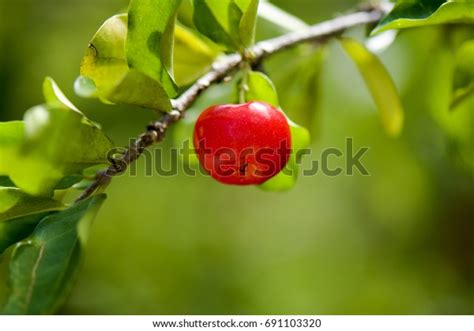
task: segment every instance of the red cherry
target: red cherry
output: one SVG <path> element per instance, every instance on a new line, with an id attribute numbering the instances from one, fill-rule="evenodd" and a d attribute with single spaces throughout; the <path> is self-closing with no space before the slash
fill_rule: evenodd
<path id="1" fill-rule="evenodd" d="M 201 164 L 210 174 L 214 179 L 226 184 L 243 185 L 260 184 L 279 173 L 287 163 L 291 152 L 291 134 L 287 119 L 282 112 L 264 102 L 249 102 L 244 104 L 232 105 L 221 105 L 210 107 L 203 112 L 198 119 L 194 131 L 194 145 Z"/>

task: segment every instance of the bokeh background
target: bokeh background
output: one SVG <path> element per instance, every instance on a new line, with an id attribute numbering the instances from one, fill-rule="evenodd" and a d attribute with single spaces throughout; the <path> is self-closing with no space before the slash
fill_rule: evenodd
<path id="1" fill-rule="evenodd" d="M 474 207 L 472 113 L 474 103 L 472 99 L 452 113 L 447 112 L 452 62 L 440 28 L 425 28 L 401 33 L 395 43 L 381 55 L 401 92 L 406 110 L 406 126 L 400 139 L 388 139 L 379 124 L 375 107 L 354 66 L 336 43 L 330 43 L 319 81 L 310 90 L 301 88 L 300 100 L 316 100 L 290 112 L 311 113 L 309 125 L 313 134 L 312 155 L 306 158 L 306 163 L 317 160 L 322 150 L 332 147 L 344 149 L 345 137 L 353 137 L 356 147 L 368 146 L 370 150 L 363 160 L 371 175 L 328 177 L 320 173 L 311 177 L 301 177 L 293 190 L 286 193 L 267 193 L 256 188 L 223 186 L 204 176 L 144 177 L 142 159 L 139 163 L 138 177 L 120 176 L 108 189 L 109 197 L 95 222 L 77 284 L 61 313 L 75 314 L 474 314 L 474 227 Z M 0 121 L 21 119 L 23 111 L 42 101 L 41 84 L 45 75 L 53 76 L 69 97 L 92 119 L 100 123 L 118 145 L 126 145 L 129 137 L 135 137 L 155 115 L 148 110 L 101 105 L 98 101 L 81 99 L 73 94 L 73 86 L 88 40 L 107 17 L 127 7 L 127 0 L 0 0 Z M 351 9 L 358 1 L 279 0 L 274 2 L 311 24 Z M 289 61 L 275 58 L 268 64 L 270 76 L 276 78 L 283 105 L 296 102 L 285 99 L 285 79 L 277 79 Z M 171 139 L 157 148 L 167 150 L 174 144 Z M 332 166 L 344 163 L 335 159 Z M 300 79 L 296 76 L 286 82 Z"/>

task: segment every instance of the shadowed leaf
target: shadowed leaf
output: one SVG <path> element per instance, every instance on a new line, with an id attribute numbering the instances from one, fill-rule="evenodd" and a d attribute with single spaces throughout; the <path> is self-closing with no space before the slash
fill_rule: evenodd
<path id="1" fill-rule="evenodd" d="M 0 254 L 12 244 L 23 239 L 31 233 L 36 225 L 48 212 L 60 210 L 65 207 L 61 202 L 47 198 L 42 198 L 30 196 L 13 187 L 0 187 Z"/>
<path id="2" fill-rule="evenodd" d="M 10 179 L 8 176 L 0 176 L 0 186 L 5 187 L 15 187 L 15 185 Z"/>
<path id="3" fill-rule="evenodd" d="M 224 46 L 231 51 L 242 51 L 243 49 L 252 45 L 254 41 L 258 6 L 258 0 L 193 0 L 194 10 L 193 18 L 195 26 L 200 32 L 211 40 L 220 45 Z"/>
<path id="4" fill-rule="evenodd" d="M 0 222 L 0 255 L 4 253 L 7 248 L 29 236 L 33 232 L 35 228 L 42 219 L 52 212 L 44 212 L 16 218 L 14 218 L 3 221 Z"/>
<path id="5" fill-rule="evenodd" d="M 78 203 L 67 209 L 44 218 L 29 237 L 17 244 L 12 254 L 9 269 L 10 284 L 11 290 L 3 312 L 7 314 L 52 314 L 66 298 L 79 265 L 82 247 L 87 236 L 87 230 L 101 205 L 105 199 L 105 195 L 99 195 Z"/>

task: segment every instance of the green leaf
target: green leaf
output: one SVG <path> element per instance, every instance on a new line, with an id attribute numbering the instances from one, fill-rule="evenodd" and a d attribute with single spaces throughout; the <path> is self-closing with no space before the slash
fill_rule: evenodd
<path id="1" fill-rule="evenodd" d="M 15 157 L 16 152 L 21 144 L 24 138 L 24 123 L 21 121 L 13 121 L 9 122 L 0 122 L 0 175 L 8 175 L 9 164 L 12 162 Z"/>
<path id="2" fill-rule="evenodd" d="M 453 92 L 453 96 L 452 101 L 450 105 L 450 110 L 454 110 L 456 109 L 462 104 L 469 99 L 474 96 L 474 84 L 472 81 L 469 85 L 462 87 L 458 88 Z"/>
<path id="3" fill-rule="evenodd" d="M 472 35 L 470 36 L 472 39 L 467 40 L 462 43 L 459 47 L 456 52 L 456 63 L 457 69 L 463 71 L 467 76 L 472 77 L 474 76 L 474 30 L 472 30 Z"/>
<path id="4" fill-rule="evenodd" d="M 15 161 L 10 165 L 9 176 L 15 184 L 26 192 L 35 195 L 49 195 L 63 177 L 80 173 L 84 169 L 97 164 L 103 164 L 107 163 L 106 154 L 114 146 L 101 130 L 84 120 L 84 117 L 74 111 L 55 108 L 45 105 L 35 107 L 27 112 L 24 117 L 25 127 L 25 139 L 18 152 Z"/>
<path id="5" fill-rule="evenodd" d="M 362 44 L 355 40 L 346 38 L 341 38 L 341 44 L 346 52 L 354 62 L 359 70 L 380 112 L 383 126 L 387 134 L 394 137 L 399 135 L 402 129 L 404 116 L 403 107 L 398 92 L 390 75 L 379 59 L 369 51 Z"/>
<path id="6" fill-rule="evenodd" d="M 177 91 L 173 79 L 173 62 L 172 58 L 173 54 L 173 42 L 174 30 L 177 13 L 181 0 L 131 0 L 128 13 L 128 32 L 126 44 L 126 55 L 129 67 L 152 78 L 161 84 L 170 97 L 174 97 Z"/>
<path id="7" fill-rule="evenodd" d="M 8 176 L 0 176 L 0 186 L 5 187 L 15 187 L 15 185 Z"/>
<path id="8" fill-rule="evenodd" d="M 17 188 L 5 187 L 0 187 L 0 222 L 10 219 L 48 211 L 59 210 L 64 208 L 64 206 L 61 202 L 48 198 L 34 197 L 26 194 Z"/>
<path id="9" fill-rule="evenodd" d="M 322 67 L 325 56 L 325 48 L 308 44 L 304 44 L 287 51 L 278 54 L 265 62 L 265 69 L 269 74 L 279 93 L 282 108 L 284 109 L 286 114 L 296 122 L 310 129 L 314 127 L 317 120 L 317 110 L 319 103 L 320 78 L 322 71 Z M 310 26 L 299 18 L 288 13 L 273 4 L 269 2 L 264 1 L 260 3 L 258 14 L 258 35 L 260 39 L 266 39 L 276 37 L 282 34 L 306 29 Z M 298 61 L 293 60 L 298 57 Z"/>
<path id="10" fill-rule="evenodd" d="M 134 69 L 129 68 L 125 52 L 125 44 L 127 36 L 127 14 L 121 14 L 109 18 L 96 33 L 92 39 L 81 63 L 80 75 L 75 83 L 75 92 L 82 97 L 99 97 L 103 102 L 135 105 L 161 111 L 171 111 L 171 105 L 169 97 L 162 85 L 151 77 Z"/>
<path id="11" fill-rule="evenodd" d="M 297 158 L 300 150 L 308 147 L 310 142 L 310 134 L 305 128 L 296 124 L 287 118 L 291 131 L 291 143 L 292 153 L 286 166 L 279 174 L 260 185 L 263 190 L 270 191 L 285 191 L 290 189 L 295 185 L 299 171 L 299 160 Z M 279 104 L 278 98 L 274 84 L 267 76 L 259 72 L 249 72 L 247 79 L 247 91 L 245 97 L 247 101 L 261 101 L 266 102 L 278 108 Z"/>
<path id="12" fill-rule="evenodd" d="M 292 153 L 288 162 L 284 169 L 279 174 L 263 183 L 260 187 L 266 191 L 277 192 L 290 190 L 295 184 L 299 174 L 299 166 L 301 159 L 298 152 L 308 147 L 310 143 L 311 139 L 309 131 L 305 127 L 300 126 L 288 119 L 291 131 L 292 147 Z"/>
<path id="13" fill-rule="evenodd" d="M 179 8 L 177 17 L 178 21 L 186 26 L 194 29 L 195 27 L 193 21 L 193 0 L 182 0 L 182 2 L 180 8 Z"/>
<path id="14" fill-rule="evenodd" d="M 223 46 L 232 51 L 239 49 L 240 40 L 234 40 L 239 38 L 239 34 L 235 35 L 230 34 L 231 26 L 234 33 L 236 29 L 236 25 L 240 25 L 240 19 L 242 15 L 239 9 L 232 0 L 228 1 L 216 0 L 204 1 L 206 0 L 193 0 L 194 7 L 193 20 L 198 31 L 216 43 Z"/>
<path id="15" fill-rule="evenodd" d="M 474 97 L 468 98 L 462 102 L 452 111 L 448 110 L 452 102 L 453 92 L 452 94 L 453 83 L 452 79 L 457 62 L 451 48 L 445 43 L 437 43 L 437 48 L 432 53 L 430 57 L 426 59 L 425 72 L 421 72 L 424 78 L 425 84 L 420 92 L 426 106 L 432 118 L 442 132 L 449 143 L 452 159 L 459 165 L 472 173 L 474 168 L 473 147 L 473 132 L 474 118 L 472 110 L 474 109 Z M 436 67 L 436 71 L 431 69 Z"/>
<path id="16" fill-rule="evenodd" d="M 281 106 L 285 111 L 286 114 L 296 122 L 310 129 L 317 127 L 320 101 L 321 78 L 326 52 L 324 48 L 310 49 L 312 48 L 301 48 L 277 55 L 270 61 L 265 64 L 265 68 L 271 74 L 271 78 L 275 84 L 277 88 L 281 102 Z M 294 57 L 298 57 L 298 61 L 292 61 Z"/>
<path id="17" fill-rule="evenodd" d="M 48 198 L 42 198 L 30 196 L 13 187 L 0 187 L 0 254 L 12 244 L 23 239 L 31 233 L 38 222 L 43 217 L 51 211 L 63 210 L 64 206 L 61 202 Z"/>
<path id="18" fill-rule="evenodd" d="M 43 83 L 43 92 L 45 99 L 46 103 L 52 106 L 59 107 L 65 107 L 66 109 L 70 109 L 82 114 L 68 99 L 63 93 L 58 86 L 54 80 L 50 77 L 46 77 Z"/>
<path id="19" fill-rule="evenodd" d="M 260 72 L 248 72 L 247 84 L 246 99 L 248 101 L 262 101 L 267 103 L 277 108 L 279 107 L 279 102 L 275 87 L 273 83 L 268 76 Z"/>
<path id="20" fill-rule="evenodd" d="M 0 163 L 0 175 L 8 175 L 13 182 L 21 189 L 30 195 L 50 196 L 52 192 L 65 176 L 80 175 L 84 169 L 94 165 L 107 163 L 107 153 L 114 146 L 109 138 L 93 123 L 78 111 L 67 108 L 62 102 L 51 102 L 48 104 L 37 106 L 27 111 L 24 116 L 24 122 L 9 122 L 0 124 L 2 128 L 0 135 L 0 151 L 2 163 Z"/>
<path id="21" fill-rule="evenodd" d="M 391 29 L 400 29 L 409 28 L 432 25 L 460 23 L 474 24 L 474 2 L 471 0 L 455 0 L 451 1 L 443 0 L 399 0 L 394 8 L 378 25 L 372 32 L 374 34 Z"/>
<path id="22" fill-rule="evenodd" d="M 250 46 L 254 43 L 257 16 L 258 0 L 193 0 L 194 8 L 193 19 L 196 27 L 201 33 L 216 43 L 221 45 L 232 51 L 241 51 L 245 48 Z"/>
<path id="23" fill-rule="evenodd" d="M 0 222 L 0 255 L 4 253 L 7 248 L 16 243 L 26 238 L 31 234 L 42 219 L 52 213 L 50 212 L 44 212 L 16 218 L 10 219 Z"/>
<path id="24" fill-rule="evenodd" d="M 457 108 L 463 103 L 474 95 L 474 40 L 467 40 L 460 46 L 456 52 L 456 65 L 454 74 L 453 95 L 452 101 L 450 107 L 451 111 Z"/>
<path id="25" fill-rule="evenodd" d="M 243 15 L 239 27 L 239 31 L 241 40 L 243 46 L 247 48 L 253 45 L 255 41 L 256 28 L 257 20 L 257 14 L 258 10 L 259 2 L 258 0 L 252 0 L 248 1 L 242 0 L 237 0 L 237 3 L 240 4 L 240 7 L 243 11 Z"/>
<path id="26" fill-rule="evenodd" d="M 106 97 L 106 101 L 119 104 L 129 104 L 138 106 L 163 112 L 167 112 L 171 110 L 171 103 L 167 94 L 163 88 L 159 83 L 145 75 L 131 68 L 123 77 L 119 83 L 115 85 L 113 91 Z"/>
<path id="27" fill-rule="evenodd" d="M 57 190 L 64 190 L 74 186 L 78 183 L 82 181 L 84 177 L 83 175 L 70 175 L 61 179 L 56 185 L 54 189 Z"/>
<path id="28" fill-rule="evenodd" d="M 71 287 L 72 282 L 79 265 L 81 253 L 87 234 L 87 230 L 101 205 L 105 199 L 105 195 L 99 195 L 78 203 L 67 209 L 44 218 L 29 237 L 17 244 L 13 252 L 9 267 L 11 291 L 3 311 L 6 314 L 52 314 L 63 303 Z"/>
<path id="29" fill-rule="evenodd" d="M 209 70 L 213 62 L 219 53 L 216 49 L 212 48 L 195 34 L 188 29 L 181 25 L 177 25 L 175 29 L 174 69 L 175 73 L 175 78 L 178 86 L 183 86 L 192 83 L 204 74 Z"/>

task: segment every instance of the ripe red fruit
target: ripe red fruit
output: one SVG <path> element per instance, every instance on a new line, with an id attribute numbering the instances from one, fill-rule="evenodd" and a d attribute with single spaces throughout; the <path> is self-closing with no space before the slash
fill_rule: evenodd
<path id="1" fill-rule="evenodd" d="M 287 163 L 291 152 L 291 134 L 287 119 L 283 113 L 270 105 L 262 102 L 249 102 L 244 104 L 232 105 L 221 105 L 210 107 L 203 112 L 198 119 L 194 131 L 194 145 L 201 164 L 210 174 L 214 179 L 226 184 L 243 185 L 260 184 L 279 173 Z"/>

